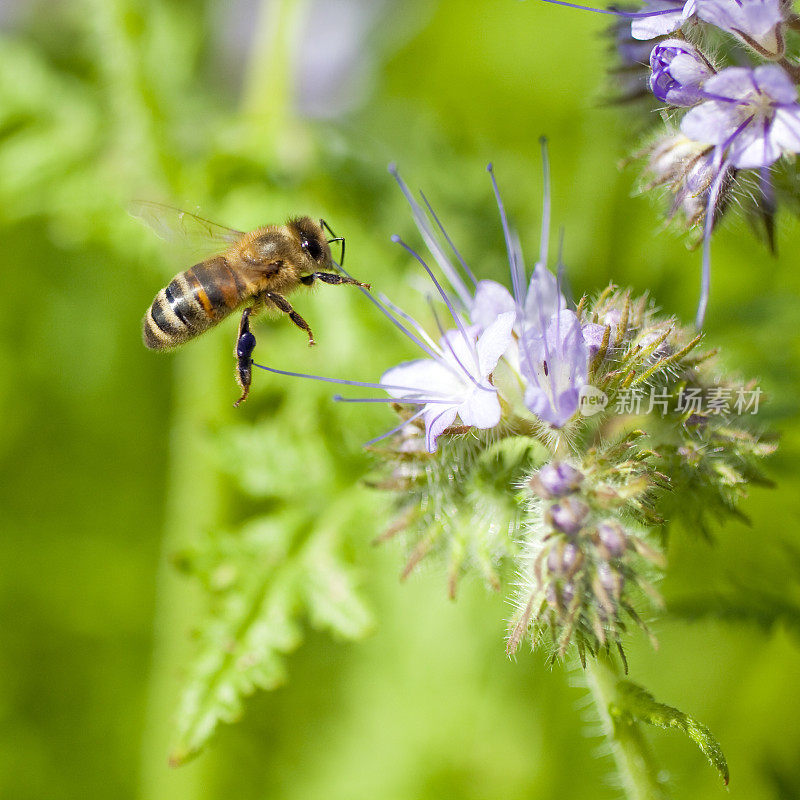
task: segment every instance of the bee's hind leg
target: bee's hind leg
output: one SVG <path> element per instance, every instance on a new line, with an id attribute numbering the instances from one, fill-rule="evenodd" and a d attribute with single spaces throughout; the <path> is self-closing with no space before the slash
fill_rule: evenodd
<path id="1" fill-rule="evenodd" d="M 256 345 L 255 335 L 250 331 L 249 320 L 253 308 L 247 308 L 243 310 L 239 325 L 234 355 L 236 359 L 236 380 L 242 390 L 242 396 L 234 403 L 234 407 L 238 407 L 248 396 L 252 378 L 252 354 Z"/>

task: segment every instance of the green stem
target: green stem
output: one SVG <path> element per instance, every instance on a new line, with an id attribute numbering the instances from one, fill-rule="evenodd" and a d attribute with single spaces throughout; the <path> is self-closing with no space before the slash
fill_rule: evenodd
<path id="1" fill-rule="evenodd" d="M 617 701 L 617 688 L 620 678 L 618 666 L 612 658 L 601 651 L 596 660 L 589 659 L 585 672 L 587 684 L 600 717 L 606 737 L 611 746 L 620 779 L 628 800 L 668 800 L 669 796 L 665 788 L 657 779 L 658 771 L 649 748 L 638 723 L 620 719 L 614 712 Z"/>
<path id="2" fill-rule="evenodd" d="M 142 744 L 139 796 L 144 800 L 195 800 L 207 794 L 208 757 L 177 769 L 169 769 L 168 760 L 175 728 L 173 718 L 182 685 L 182 669 L 188 665 L 195 651 L 190 635 L 204 608 L 199 586 L 178 573 L 171 561 L 175 554 L 197 539 L 198 534 L 220 523 L 224 512 L 223 495 L 217 470 L 210 463 L 204 447 L 204 434 L 219 416 L 226 402 L 222 381 L 233 372 L 223 364 L 223 351 L 219 342 L 211 338 L 195 342 L 176 356 L 174 389 L 175 397 L 170 445 L 170 464 L 165 527 L 157 577 L 152 659 L 144 736 Z"/>
<path id="3" fill-rule="evenodd" d="M 297 55 L 294 51 L 297 38 L 296 33 L 306 6 L 306 0 L 262 0 L 257 26 L 253 36 L 252 53 L 244 81 L 241 110 L 251 125 L 251 134 L 261 153 L 267 153 L 270 163 L 291 168 L 295 161 L 303 162 L 307 155 L 307 144 L 302 127 L 296 119 L 293 106 L 292 64 Z"/>

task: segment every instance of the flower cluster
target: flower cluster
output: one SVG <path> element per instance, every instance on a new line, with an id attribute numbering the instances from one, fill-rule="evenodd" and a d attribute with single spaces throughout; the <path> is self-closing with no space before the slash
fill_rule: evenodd
<path id="1" fill-rule="evenodd" d="M 552 643 L 553 657 L 561 657 L 574 642 L 582 659 L 604 647 L 618 646 L 630 621 L 643 626 L 642 602 L 656 594 L 652 581 L 663 561 L 658 549 L 666 522 L 683 517 L 691 530 L 705 534 L 708 515 L 730 515 L 749 484 L 761 480 L 757 462 L 772 449 L 745 429 L 746 417 L 712 412 L 682 402 L 688 391 L 703 396 L 723 389 L 732 395 L 740 386 L 713 370 L 710 353 L 699 351 L 701 336 L 658 314 L 648 299 L 609 287 L 591 302 L 587 297 L 571 309 L 561 290 L 561 278 L 548 269 L 549 190 L 546 176 L 542 235 L 538 258 L 528 279 L 519 240 L 508 221 L 493 172 L 491 177 L 506 243 L 512 290 L 493 280 L 478 279 L 456 249 L 423 194 L 422 206 L 392 167 L 443 282 L 415 249 L 395 238 L 422 267 L 451 322 L 445 327 L 431 297 L 437 337 L 385 297 L 364 293 L 422 353 L 422 357 L 388 369 L 377 383 L 322 378 L 333 383 L 381 390 L 385 397 L 337 398 L 351 402 L 388 403 L 400 417 L 398 426 L 369 443 L 380 462 L 374 484 L 395 494 L 397 517 L 381 539 L 403 534 L 409 547 L 406 576 L 426 557 L 443 557 L 447 565 L 449 590 L 455 596 L 461 575 L 475 569 L 495 590 L 515 583 L 508 649 L 512 652 L 524 638 Z M 646 388 L 658 392 L 659 411 L 646 414 L 617 402 L 627 392 Z M 599 395 L 608 401 L 600 408 L 590 402 Z"/>
<path id="2" fill-rule="evenodd" d="M 681 211 L 689 225 L 703 228 L 703 278 L 696 325 L 702 326 L 708 298 L 710 279 L 710 239 L 712 231 L 737 189 L 749 207 L 763 219 L 771 246 L 777 193 L 774 167 L 787 166 L 785 157 L 800 152 L 800 105 L 797 100 L 800 66 L 787 52 L 787 34 L 800 27 L 800 19 L 786 0 L 645 0 L 645 9 L 630 12 L 610 11 L 623 19 L 613 28 L 628 84 L 632 73 L 644 81 L 651 97 L 663 107 L 668 129 L 661 131 L 648 149 L 650 187 L 666 187 L 672 195 L 670 217 Z M 642 57 L 649 47 L 649 58 Z"/>

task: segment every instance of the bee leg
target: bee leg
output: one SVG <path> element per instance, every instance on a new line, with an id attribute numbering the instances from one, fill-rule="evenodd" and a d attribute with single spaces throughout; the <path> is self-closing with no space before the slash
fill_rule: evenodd
<path id="1" fill-rule="evenodd" d="M 328 284 L 335 285 L 347 284 L 354 285 L 370 290 L 372 285 L 359 282 L 352 278 L 335 273 L 320 272 L 316 272 L 300 278 L 301 282 L 310 286 L 316 278 Z"/>
<path id="2" fill-rule="evenodd" d="M 252 354 L 256 345 L 256 339 L 249 327 L 249 318 L 253 308 L 246 308 L 242 313 L 240 321 L 234 355 L 237 361 L 236 370 L 236 380 L 242 390 L 242 395 L 234 404 L 235 408 L 239 406 L 248 396 L 252 378 Z"/>
<path id="3" fill-rule="evenodd" d="M 281 295 L 273 292 L 265 292 L 264 296 L 277 308 L 288 315 L 292 322 L 307 333 L 309 338 L 309 346 L 315 345 L 315 341 L 309 325 L 293 308 L 289 302 Z"/>

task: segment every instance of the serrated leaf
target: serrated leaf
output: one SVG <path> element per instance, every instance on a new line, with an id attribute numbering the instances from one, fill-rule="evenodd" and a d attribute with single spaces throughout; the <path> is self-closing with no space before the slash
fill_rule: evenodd
<path id="1" fill-rule="evenodd" d="M 356 583 L 353 571 L 335 552 L 329 541 L 324 540 L 314 543 L 307 557 L 303 583 L 303 595 L 307 611 L 312 625 L 329 629 L 340 636 L 350 639 L 362 638 L 372 629 L 374 621 L 371 613 L 356 593 Z"/>
<path id="2" fill-rule="evenodd" d="M 726 760 L 719 743 L 708 728 L 687 714 L 673 707 L 657 702 L 651 694 L 637 684 L 623 680 L 617 684 L 617 699 L 609 710 L 616 724 L 627 722 L 641 722 L 661 728 L 673 728 L 683 731 L 700 749 L 718 772 L 727 787 L 729 780 L 729 772 Z"/>
<path id="3" fill-rule="evenodd" d="M 200 650 L 188 673 L 176 716 L 176 744 L 169 759 L 172 765 L 184 764 L 204 747 L 220 722 L 233 723 L 241 715 L 244 699 L 257 689 L 272 690 L 285 679 L 283 656 L 298 646 L 303 638 L 300 620 L 305 614 L 313 625 L 326 628 L 349 640 L 365 636 L 372 626 L 372 615 L 356 594 L 356 576 L 340 553 L 347 525 L 358 510 L 358 503 L 344 495 L 322 520 L 287 514 L 280 518 L 261 518 L 251 521 L 238 532 L 211 533 L 204 544 L 181 557 L 181 566 L 205 585 L 211 601 L 210 613 L 199 629 Z"/>

